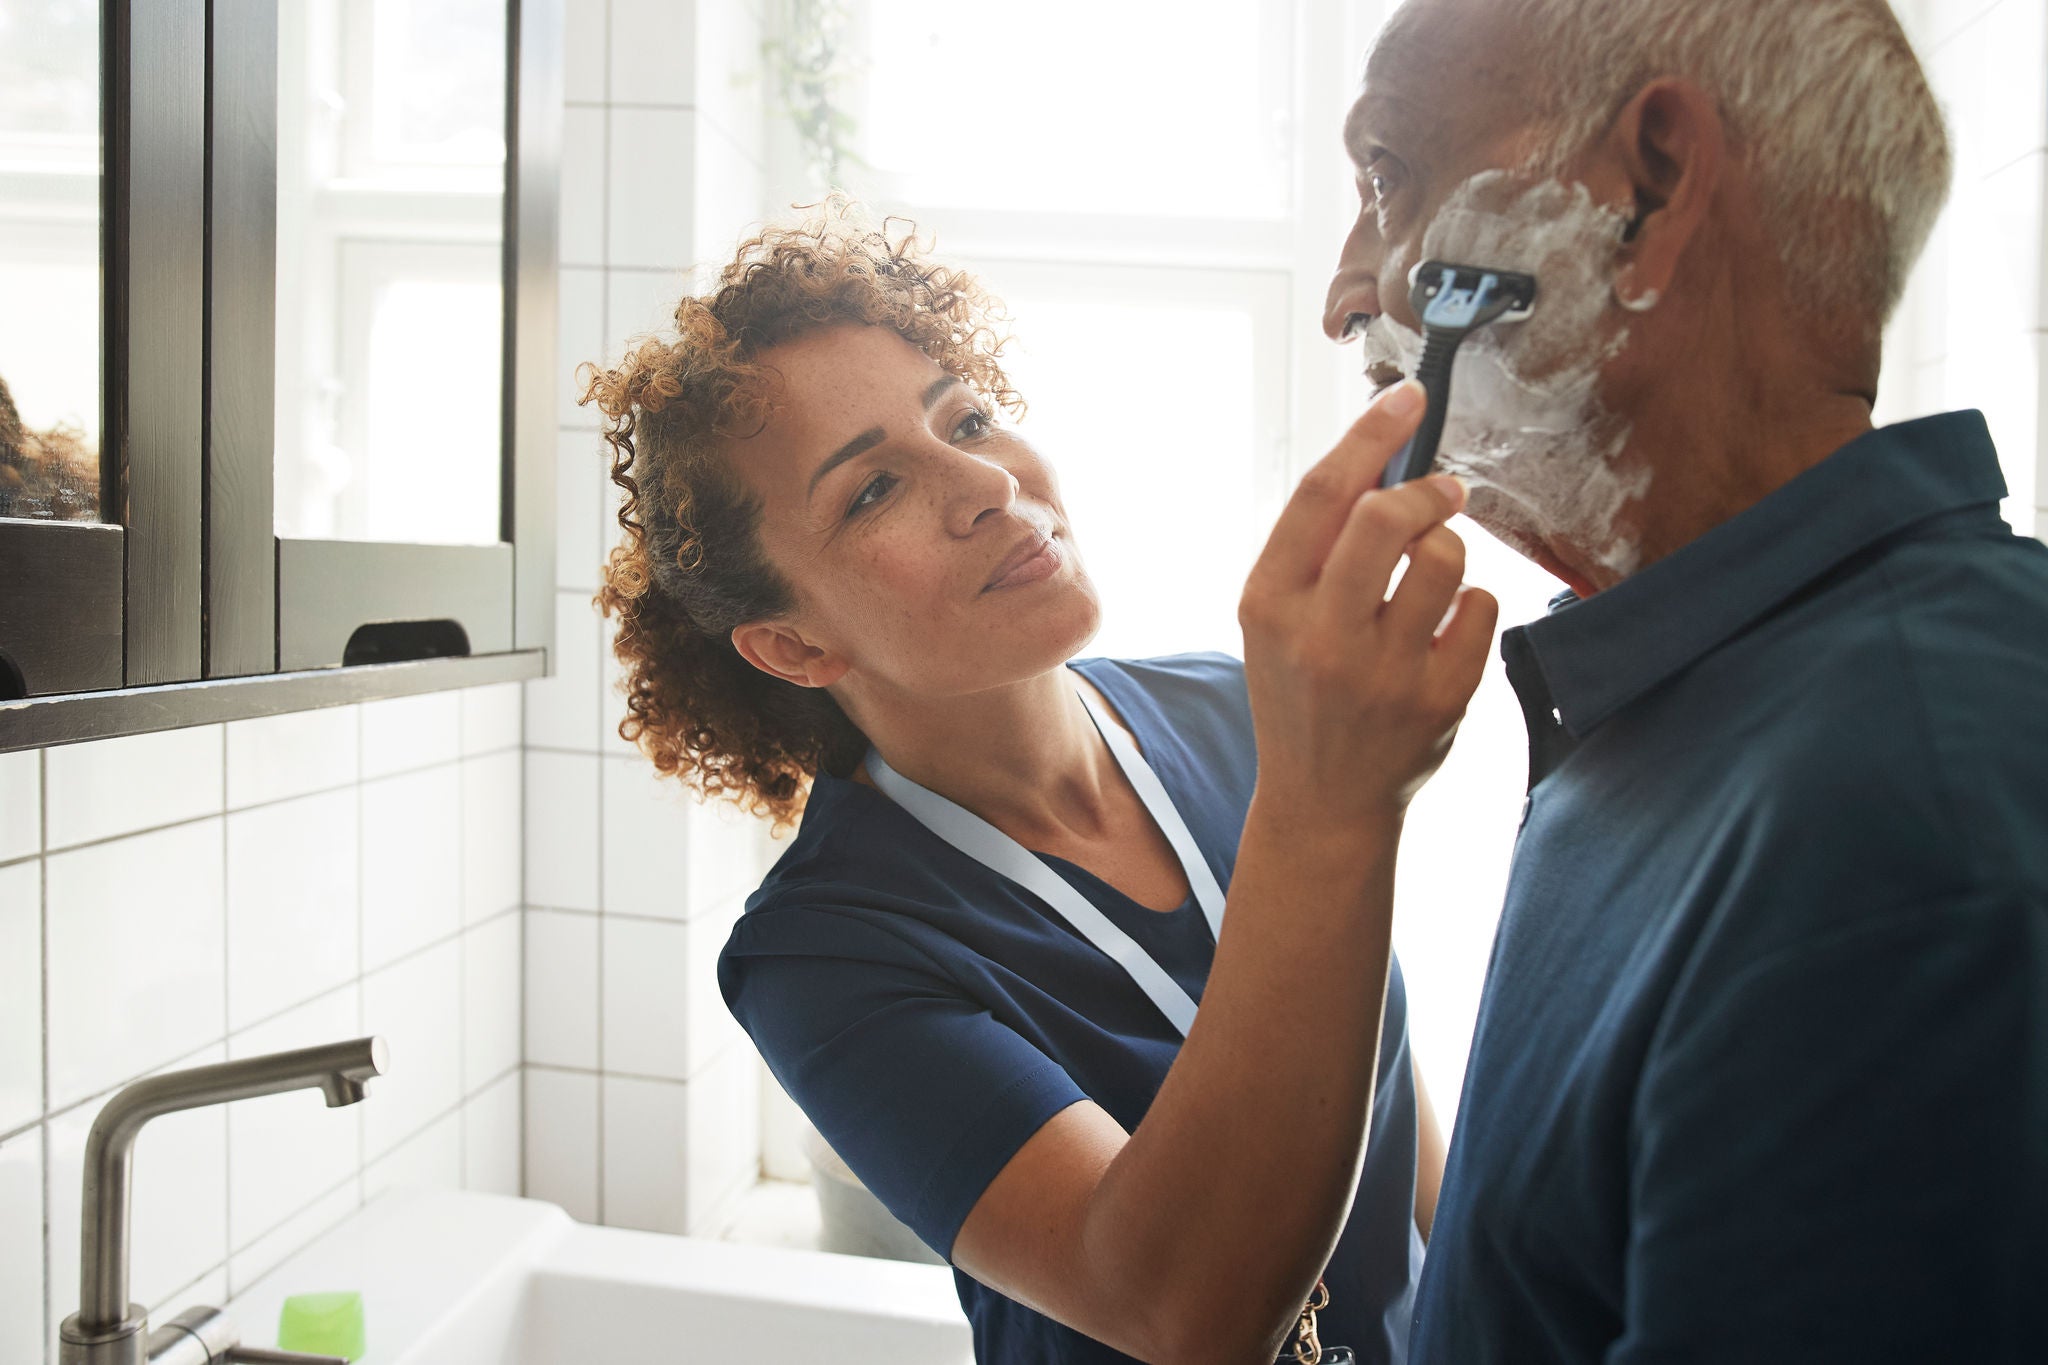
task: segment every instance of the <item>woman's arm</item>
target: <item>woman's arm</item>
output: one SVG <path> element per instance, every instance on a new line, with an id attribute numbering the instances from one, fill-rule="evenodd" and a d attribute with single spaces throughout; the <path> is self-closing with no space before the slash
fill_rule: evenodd
<path id="1" fill-rule="evenodd" d="M 1446 1162 L 1446 1142 L 1425 1084 L 1421 1066 L 1411 1056 L 1417 1115 L 1418 1138 L 1415 1218 L 1424 1243 L 1430 1238 Z"/>
<path id="2" fill-rule="evenodd" d="M 1368 492 L 1420 414 L 1383 401 L 1368 412 L 1297 490 L 1250 580 L 1241 610 L 1260 767 L 1219 939 L 1198 1016 L 1143 1121 L 1129 1136 L 1095 1104 L 1076 1103 L 1045 1124 L 991 1182 L 957 1234 L 951 1260 L 980 1282 L 1139 1359 L 1184 1365 L 1272 1361 L 1329 1257 L 1349 1211 L 1366 1142 L 1388 973 L 1395 853 L 1407 801 L 1440 762 L 1483 668 L 1496 612 L 1490 597 L 1461 589 L 1463 545 L 1441 524 L 1462 506 L 1462 489 L 1439 480 Z M 1404 553 L 1411 566 L 1390 600 L 1386 588 Z"/>

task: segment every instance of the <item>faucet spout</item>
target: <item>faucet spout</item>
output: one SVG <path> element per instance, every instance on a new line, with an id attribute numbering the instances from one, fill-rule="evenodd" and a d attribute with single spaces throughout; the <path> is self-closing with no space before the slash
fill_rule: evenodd
<path id="1" fill-rule="evenodd" d="M 387 1051 L 383 1038 L 372 1036 L 167 1073 L 135 1082 L 113 1095 L 96 1118 L 86 1142 L 81 1247 L 81 1308 L 62 1330 L 67 1342 L 94 1343 L 134 1335 L 142 1325 L 130 1311 L 128 1243 L 133 1145 L 142 1128 L 149 1120 L 177 1111 L 303 1088 L 321 1089 L 331 1108 L 363 1100 L 366 1081 L 386 1071 Z"/>

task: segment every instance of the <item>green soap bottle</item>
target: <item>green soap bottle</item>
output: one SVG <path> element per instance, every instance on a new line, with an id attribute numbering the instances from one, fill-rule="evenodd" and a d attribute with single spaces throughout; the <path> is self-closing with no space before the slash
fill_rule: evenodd
<path id="1" fill-rule="evenodd" d="M 340 1357 L 353 1361 L 365 1355 L 366 1345 L 363 1304 L 359 1292 L 347 1291 L 293 1295 L 282 1305 L 276 1343 L 279 1349 Z"/>

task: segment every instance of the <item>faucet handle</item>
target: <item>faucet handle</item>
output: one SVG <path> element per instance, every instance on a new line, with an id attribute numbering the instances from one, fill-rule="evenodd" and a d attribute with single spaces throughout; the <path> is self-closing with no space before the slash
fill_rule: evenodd
<path id="1" fill-rule="evenodd" d="M 350 1365 L 348 1357 L 302 1353 L 262 1347 L 239 1345 L 218 1359 L 225 1365 L 238 1362 L 244 1365 Z"/>

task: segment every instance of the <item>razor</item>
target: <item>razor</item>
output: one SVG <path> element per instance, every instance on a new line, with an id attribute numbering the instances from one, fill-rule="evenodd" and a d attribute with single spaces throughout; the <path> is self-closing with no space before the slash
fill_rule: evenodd
<path id="1" fill-rule="evenodd" d="M 1417 266 L 1411 275 L 1411 305 L 1422 320 L 1425 344 L 1416 375 L 1426 390 L 1427 404 L 1422 422 L 1408 446 L 1389 464 L 1380 486 L 1389 488 L 1427 475 L 1433 466 L 1443 434 L 1449 403 L 1453 363 L 1459 347 L 1474 331 L 1491 324 L 1524 320 L 1533 313 L 1538 284 L 1531 275 L 1431 260 Z"/>

